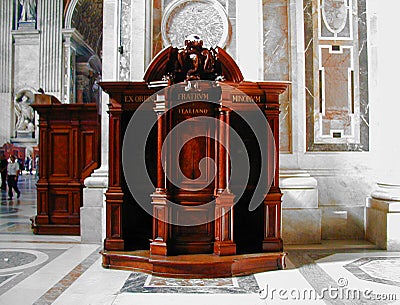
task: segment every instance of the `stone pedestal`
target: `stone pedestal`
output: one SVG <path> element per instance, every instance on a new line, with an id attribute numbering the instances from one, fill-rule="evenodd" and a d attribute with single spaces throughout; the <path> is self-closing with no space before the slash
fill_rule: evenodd
<path id="1" fill-rule="evenodd" d="M 81 226 L 81 239 L 83 243 L 101 243 L 105 234 L 105 217 L 104 213 L 105 197 L 105 192 L 108 186 L 108 170 L 104 168 L 96 169 L 93 174 L 84 180 L 85 187 L 83 190 L 84 206 L 80 208 Z"/>
<path id="2" fill-rule="evenodd" d="M 18 147 L 22 147 L 25 148 L 25 156 L 32 155 L 33 155 L 34 146 L 35 148 L 38 144 L 37 140 L 34 138 L 32 138 L 32 133 L 29 134 L 31 134 L 29 138 L 29 136 L 16 138 L 11 138 L 10 141 L 12 144 Z"/>
<path id="3" fill-rule="evenodd" d="M 400 251 L 400 184 L 388 184 L 378 183 L 377 188 L 371 195 L 371 197 L 367 198 L 366 219 L 366 239 L 377 245 L 381 248 L 390 251 Z"/>
<path id="4" fill-rule="evenodd" d="M 35 30 L 36 28 L 36 21 L 34 20 L 30 20 L 32 21 L 19 21 L 18 24 L 18 30 Z"/>
<path id="5" fill-rule="evenodd" d="M 280 179 L 281 190 L 283 194 L 282 201 L 282 217 L 283 239 L 286 244 L 308 244 L 321 242 L 321 210 L 318 209 L 318 192 L 316 179 L 310 176 L 306 171 L 298 170 L 281 170 Z"/>

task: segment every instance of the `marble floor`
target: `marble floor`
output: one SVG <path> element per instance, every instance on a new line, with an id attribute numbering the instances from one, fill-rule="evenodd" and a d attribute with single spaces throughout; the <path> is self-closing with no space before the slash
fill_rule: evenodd
<path id="1" fill-rule="evenodd" d="M 249 304 L 253 305 L 262 304 L 400 304 L 400 253 L 381 251 L 365 241 L 333 241 L 315 245 L 284 247 L 288 253 L 287 266 L 285 270 L 262 273 L 244 277 L 202 280 L 198 279 L 167 279 L 136 272 L 102 269 L 100 255 L 101 245 L 80 243 L 80 237 L 60 236 L 36 236 L 31 233 L 29 218 L 35 214 L 36 200 L 34 177 L 24 174 L 18 183 L 22 192 L 21 199 L 7 200 L 7 193 L 1 192 L 0 229 L 0 304 L 8 305 L 31 304 L 105 304 L 121 305 L 126 304 L 144 305 L 209 304 Z"/>

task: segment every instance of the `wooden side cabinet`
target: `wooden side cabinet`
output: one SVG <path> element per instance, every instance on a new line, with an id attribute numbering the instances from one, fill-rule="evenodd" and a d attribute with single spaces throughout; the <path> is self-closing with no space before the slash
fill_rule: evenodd
<path id="1" fill-rule="evenodd" d="M 100 119 L 96 104 L 62 104 L 55 97 L 39 93 L 35 98 L 35 103 L 31 106 L 39 113 L 39 179 L 37 183 L 37 215 L 32 218 L 32 226 L 34 234 L 80 235 L 80 209 L 82 205 L 82 199 L 83 182 L 99 164 L 100 152 Z"/>

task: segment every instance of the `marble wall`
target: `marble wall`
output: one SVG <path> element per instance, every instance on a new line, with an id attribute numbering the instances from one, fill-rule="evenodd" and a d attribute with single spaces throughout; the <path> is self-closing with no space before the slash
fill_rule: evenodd
<path id="1" fill-rule="evenodd" d="M 369 128 L 380 128 L 369 123 L 369 111 L 370 107 L 368 69 L 373 58 L 367 56 L 370 47 L 366 31 L 373 37 L 377 34 L 369 28 L 371 16 L 366 11 L 365 1 L 353 1 L 352 11 L 353 25 L 356 30 L 353 34 L 355 41 L 347 40 L 339 44 L 342 50 L 351 45 L 356 50 L 353 59 L 357 63 L 353 65 L 355 85 L 355 97 L 359 101 L 353 105 L 358 108 L 359 123 L 357 143 L 333 141 L 337 143 L 314 143 L 314 131 L 319 129 L 313 125 L 318 122 L 318 113 L 314 113 L 315 99 L 319 102 L 317 90 L 320 64 L 319 59 L 319 46 L 336 44 L 328 39 L 320 39 L 317 9 L 319 1 L 305 1 L 301 2 L 292 0 L 288 4 L 288 12 L 280 12 L 288 15 L 289 79 L 292 83 L 290 94 L 291 100 L 289 109 L 291 132 L 280 135 L 290 142 L 291 149 L 287 152 L 281 151 L 281 183 L 286 186 L 287 181 L 296 180 L 299 188 L 310 189 L 315 179 L 317 191 L 315 199 L 317 206 L 313 213 L 309 206 L 305 211 L 305 202 L 311 199 L 304 195 L 295 197 L 296 193 L 291 187 L 283 188 L 283 233 L 289 243 L 312 242 L 310 236 L 316 236 L 320 229 L 320 239 L 365 239 L 365 199 L 374 187 L 376 155 L 369 151 Z M 304 213 L 308 213 L 307 219 L 312 223 L 308 228 L 314 227 L 314 233 L 303 231 Z M 304 172 L 311 176 L 308 181 L 300 179 Z M 297 202 L 288 202 L 287 198 L 297 198 Z M 286 64 L 282 62 L 281 71 L 285 70 Z M 281 110 L 285 114 L 284 101 Z M 286 127 L 282 127 L 283 133 Z M 316 226 L 319 222 L 321 227 Z"/>
<path id="2" fill-rule="evenodd" d="M 288 2 L 281 0 L 263 0 L 263 36 L 264 80 L 290 80 L 289 69 L 290 56 L 289 43 L 289 15 Z M 280 98 L 281 105 L 280 122 L 280 151 L 283 153 L 290 153 L 292 148 L 291 145 L 292 132 L 291 127 L 292 118 L 291 113 L 291 105 L 292 101 L 290 87 Z"/>
<path id="3" fill-rule="evenodd" d="M 31 88 L 36 91 L 39 87 L 39 66 L 40 50 L 39 31 L 13 31 L 14 46 L 13 51 L 14 51 L 13 58 L 15 59 L 13 63 L 13 85 L 16 93 L 25 88 Z"/>

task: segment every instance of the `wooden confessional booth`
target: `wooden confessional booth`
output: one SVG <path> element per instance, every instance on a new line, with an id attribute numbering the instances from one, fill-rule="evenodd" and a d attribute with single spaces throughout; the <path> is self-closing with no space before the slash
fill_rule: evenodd
<path id="1" fill-rule="evenodd" d="M 221 48 L 211 49 L 202 48 L 202 43 L 185 41 L 186 47 L 182 49 L 168 47 L 157 55 L 147 69 L 142 82 L 101 82 L 101 88 L 110 95 L 109 114 L 109 185 L 106 195 L 106 236 L 103 253 L 103 267 L 141 271 L 161 276 L 176 277 L 227 277 L 283 268 L 285 255 L 281 235 L 281 193 L 279 187 L 279 167 L 278 158 L 270 158 L 266 166 L 272 169 L 272 187 L 265 186 L 265 192 L 258 207 L 250 213 L 248 206 L 260 173 L 260 165 L 256 139 L 249 128 L 231 109 L 233 104 L 246 111 L 251 98 L 266 117 L 275 139 L 272 145 L 279 152 L 279 96 L 288 86 L 287 82 L 245 82 L 240 69 L 231 57 Z M 229 144 L 230 132 L 226 126 L 233 128 L 244 142 L 250 159 L 250 175 L 244 192 L 234 206 L 235 188 L 233 181 L 228 192 L 230 170 Z M 123 157 L 124 142 L 135 133 L 146 132 L 139 128 L 126 134 L 133 114 L 141 116 L 142 103 L 149 103 L 148 111 L 156 115 L 155 123 L 149 133 L 145 149 L 140 144 L 130 149 L 131 155 Z M 134 181 L 136 191 L 140 189 L 152 208 L 152 213 L 146 212 L 131 192 L 123 162 L 129 162 L 134 171 L 136 159 L 140 159 L 141 149 L 145 151 L 146 167 L 151 183 Z M 194 186 L 203 175 L 200 171 L 201 160 L 206 157 L 215 161 L 215 171 L 208 169 L 206 175 L 212 174 L 211 183 L 199 190 L 192 190 L 178 186 L 169 180 L 177 171 L 177 166 Z M 175 141 L 185 142 L 177 156 L 163 148 L 164 141 L 174 127 L 186 120 L 192 120 L 190 124 L 175 133 Z M 208 117 L 215 123 L 213 129 L 197 121 L 199 116 Z M 219 94 L 208 96 L 209 85 L 225 87 Z M 180 225 L 179 220 L 193 221 L 196 225 Z M 210 135 L 193 137 L 197 132 L 201 129 Z M 202 101 L 206 96 L 217 103 L 206 103 Z M 212 208 L 201 208 L 207 202 L 212 202 Z M 171 201 L 181 208 L 177 209 L 172 208 Z M 171 140 L 169 148 L 178 143 Z M 234 90 L 240 90 L 242 94 L 236 94 Z M 179 99 L 179 106 L 173 105 Z M 203 79 L 212 81 L 203 83 Z M 216 137 L 211 135 L 215 131 Z"/>
<path id="2" fill-rule="evenodd" d="M 83 197 L 84 179 L 90 175 L 100 164 L 100 145 L 99 141 L 101 133 L 100 117 L 96 103 L 85 104 L 81 103 L 71 104 L 63 104 L 53 96 L 45 94 L 35 94 L 35 102 L 31 105 L 39 115 L 39 179 L 37 183 L 37 215 L 31 218 L 33 232 L 37 234 L 80 235 L 80 209 L 83 204 Z"/>

